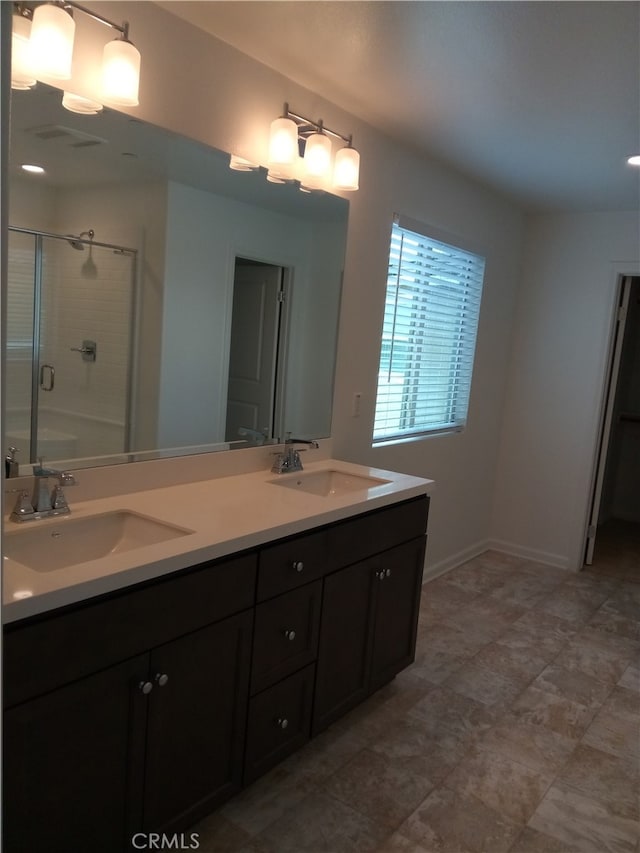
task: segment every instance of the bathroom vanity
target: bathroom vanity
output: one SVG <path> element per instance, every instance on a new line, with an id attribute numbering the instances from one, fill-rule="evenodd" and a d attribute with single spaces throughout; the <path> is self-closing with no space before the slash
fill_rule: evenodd
<path id="1" fill-rule="evenodd" d="M 384 472 L 370 488 L 338 488 L 334 495 L 300 493 L 291 474 L 291 488 L 279 488 L 263 473 L 242 475 L 245 501 L 271 499 L 272 505 L 260 520 L 249 505 L 242 537 L 209 533 L 212 557 L 202 560 L 207 522 L 190 518 L 194 533 L 168 543 L 169 557 L 155 562 L 156 577 L 148 558 L 161 546 L 140 547 L 126 556 L 130 569 L 108 572 L 109 558 L 103 559 L 106 575 L 95 574 L 90 597 L 81 583 L 51 591 L 58 606 L 43 609 L 36 596 L 19 602 L 18 616 L 5 626 L 4 667 L 4 850 L 55 853 L 128 850 L 134 832 L 181 832 L 265 772 L 388 681 L 413 661 L 431 482 Z M 232 496 L 240 476 L 199 485 Z M 339 463 L 346 477 L 373 470 Z M 145 504 L 145 492 L 130 498 L 138 513 Z"/>

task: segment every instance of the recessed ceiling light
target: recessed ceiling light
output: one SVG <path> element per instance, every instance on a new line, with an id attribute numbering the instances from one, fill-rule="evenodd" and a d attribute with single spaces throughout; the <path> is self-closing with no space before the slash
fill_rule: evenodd
<path id="1" fill-rule="evenodd" d="M 23 170 L 31 173 L 35 173 L 40 174 L 45 172 L 45 169 L 41 166 L 33 164 L 22 164 L 21 167 Z"/>
<path id="2" fill-rule="evenodd" d="M 636 166 L 640 166 L 640 154 L 636 155 L 634 155 L 628 158 L 627 163 L 630 165 Z"/>

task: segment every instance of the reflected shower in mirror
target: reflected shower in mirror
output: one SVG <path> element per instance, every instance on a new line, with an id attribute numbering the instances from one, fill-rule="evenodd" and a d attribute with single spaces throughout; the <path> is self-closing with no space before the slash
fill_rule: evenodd
<path id="1" fill-rule="evenodd" d="M 61 108 L 59 91 L 40 84 L 31 92 L 12 91 L 9 214 L 10 225 L 7 360 L 7 435 L 20 450 L 22 464 L 39 456 L 78 467 L 277 441 L 287 431 L 314 438 L 329 436 L 335 351 L 349 203 L 327 193 L 304 194 L 293 186 L 268 184 L 263 172 L 238 173 L 228 169 L 228 155 L 108 109 L 98 117 L 72 114 Z M 38 164 L 46 170 L 41 174 L 23 172 L 21 164 Z"/>

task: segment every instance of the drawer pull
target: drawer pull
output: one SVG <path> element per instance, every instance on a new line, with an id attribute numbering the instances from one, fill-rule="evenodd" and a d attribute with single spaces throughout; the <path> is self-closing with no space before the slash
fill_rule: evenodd
<path id="1" fill-rule="evenodd" d="M 276 722 L 279 728 L 283 730 L 287 729 L 289 724 L 288 720 L 285 718 L 278 718 Z"/>
<path id="2" fill-rule="evenodd" d="M 169 678 L 167 674 L 163 673 L 157 673 L 155 676 L 155 681 L 160 687 L 164 687 L 168 682 Z"/>
<path id="3" fill-rule="evenodd" d="M 302 572 L 304 568 L 304 564 L 303 561 L 294 561 L 293 563 L 293 567 L 298 573 Z"/>
<path id="4" fill-rule="evenodd" d="M 285 630 L 284 633 L 285 638 L 290 641 L 294 641 L 296 637 L 296 633 L 295 630 Z"/>
<path id="5" fill-rule="evenodd" d="M 141 681 L 138 686 L 141 693 L 148 695 L 152 691 L 153 687 L 153 683 L 149 681 Z"/>

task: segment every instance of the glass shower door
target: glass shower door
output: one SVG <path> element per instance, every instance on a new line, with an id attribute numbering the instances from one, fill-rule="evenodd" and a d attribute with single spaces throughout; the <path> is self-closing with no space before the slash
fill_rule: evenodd
<path id="1" fill-rule="evenodd" d="M 110 246 L 96 245 L 91 241 L 40 234 L 10 233 L 8 336 L 11 370 L 16 376 L 15 382 L 8 382 L 8 409 L 15 411 L 17 431 L 7 429 L 7 439 L 22 450 L 18 458 L 24 463 L 42 457 L 49 461 L 93 457 L 122 453 L 128 450 L 130 426 L 130 382 L 132 350 L 134 265 L 134 254 Z M 30 334 L 26 318 L 30 308 L 32 313 Z M 28 240 L 33 246 L 32 260 L 28 256 Z"/>

